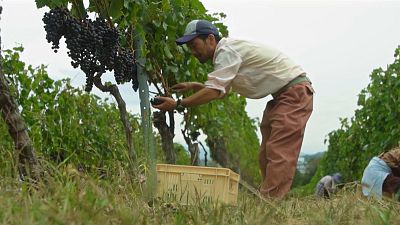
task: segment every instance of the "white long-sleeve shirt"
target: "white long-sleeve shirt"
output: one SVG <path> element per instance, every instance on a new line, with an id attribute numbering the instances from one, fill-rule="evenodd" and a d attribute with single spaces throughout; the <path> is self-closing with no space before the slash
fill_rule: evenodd
<path id="1" fill-rule="evenodd" d="M 247 98 L 258 99 L 274 93 L 287 84 L 292 80 L 300 75 L 305 74 L 305 71 L 298 65 L 284 54 L 277 50 L 270 47 L 247 41 L 228 38 L 222 38 L 219 42 L 216 48 L 213 59 L 214 71 L 208 74 L 208 79 L 205 83 L 205 87 L 220 90 L 222 96 L 229 92 L 230 88 Z"/>

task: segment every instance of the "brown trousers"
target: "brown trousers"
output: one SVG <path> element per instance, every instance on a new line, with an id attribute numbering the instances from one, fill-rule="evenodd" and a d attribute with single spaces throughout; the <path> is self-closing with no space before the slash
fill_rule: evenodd
<path id="1" fill-rule="evenodd" d="M 400 177 L 394 176 L 392 172 L 391 174 L 388 175 L 384 181 L 382 189 L 383 192 L 386 192 L 391 194 L 395 194 L 399 191 L 400 187 Z"/>
<path id="2" fill-rule="evenodd" d="M 268 197 L 278 199 L 282 198 L 289 192 L 295 172 L 305 130 L 306 124 L 313 110 L 313 90 L 309 82 L 302 82 L 294 85 L 281 93 L 272 100 L 268 102 L 264 113 L 260 128 L 262 135 L 262 142 L 260 147 L 259 160 L 262 177 L 263 180 L 260 187 L 260 192 L 264 197 Z"/>
<path id="3" fill-rule="evenodd" d="M 400 187 L 400 148 L 396 146 L 396 148 L 390 150 L 379 155 L 379 159 L 380 157 L 390 168 L 392 173 L 388 175 L 384 181 L 382 189 L 383 192 L 386 192 L 390 194 L 395 194 L 399 191 Z"/>

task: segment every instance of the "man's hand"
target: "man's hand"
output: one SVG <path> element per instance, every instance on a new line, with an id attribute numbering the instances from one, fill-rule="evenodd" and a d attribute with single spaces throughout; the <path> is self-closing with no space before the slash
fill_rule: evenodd
<path id="1" fill-rule="evenodd" d="M 204 86 L 204 85 L 200 83 L 194 82 L 182 82 L 184 83 L 179 83 L 171 87 L 174 92 L 185 92 L 190 90 L 194 90 L 197 91 L 205 87 Z"/>
<path id="2" fill-rule="evenodd" d="M 201 89 L 192 95 L 185 98 L 181 100 L 180 105 L 183 107 L 191 107 L 196 106 L 207 103 L 215 99 L 219 98 L 220 94 L 220 91 L 218 90 L 207 88 L 201 88 Z M 177 108 L 177 103 L 174 99 L 170 97 L 156 96 L 154 100 L 151 102 L 153 102 L 152 106 L 155 108 L 166 111 L 172 111 Z"/>
<path id="3" fill-rule="evenodd" d="M 177 103 L 176 102 L 173 98 L 167 97 L 158 96 L 154 98 L 158 100 L 159 100 L 163 103 L 156 105 L 152 105 L 152 107 L 162 110 L 167 111 L 173 111 L 176 107 Z"/>
<path id="4" fill-rule="evenodd" d="M 190 90 L 193 89 L 191 83 L 192 82 L 182 82 L 184 83 L 179 83 L 171 87 L 174 92 L 185 92 Z"/>

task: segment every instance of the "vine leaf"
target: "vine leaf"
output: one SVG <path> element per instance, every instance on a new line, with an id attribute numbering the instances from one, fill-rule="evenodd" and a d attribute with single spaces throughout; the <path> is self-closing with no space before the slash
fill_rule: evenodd
<path id="1" fill-rule="evenodd" d="M 110 11 L 110 15 L 114 20 L 119 18 L 123 15 L 122 10 L 123 6 L 123 2 L 120 0 L 113 0 L 112 2 L 111 0 Z"/>
<path id="2" fill-rule="evenodd" d="M 35 0 L 37 8 L 41 8 L 45 6 L 49 6 L 51 2 L 51 0 Z"/>
<path id="3" fill-rule="evenodd" d="M 169 45 L 165 45 L 164 48 L 164 52 L 167 58 L 172 59 L 173 57 L 173 55 L 172 55 L 168 46 Z"/>
<path id="4" fill-rule="evenodd" d="M 44 7 L 47 6 L 51 8 L 52 6 L 57 5 L 54 3 L 56 3 L 60 4 L 61 0 L 35 0 L 36 4 L 36 7 L 39 9 Z"/>
<path id="5" fill-rule="evenodd" d="M 71 14 L 79 18 L 83 19 L 85 18 L 87 14 L 86 15 L 86 10 L 84 6 L 84 5 L 82 0 L 80 1 L 73 1 L 72 3 Z"/>

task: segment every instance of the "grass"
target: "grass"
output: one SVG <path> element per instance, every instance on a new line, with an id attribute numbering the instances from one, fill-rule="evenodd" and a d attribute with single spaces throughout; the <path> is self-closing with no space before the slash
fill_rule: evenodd
<path id="1" fill-rule="evenodd" d="M 346 189 L 341 191 L 331 199 L 316 199 L 312 196 L 298 197 L 290 197 L 281 201 L 262 201 L 243 190 L 238 197 L 238 207 L 218 204 L 199 204 L 195 206 L 183 206 L 156 202 L 150 207 L 142 197 L 140 182 L 132 178 L 126 171 L 119 169 L 107 175 L 107 179 L 102 179 L 79 172 L 71 167 L 65 167 L 52 172 L 45 185 L 41 184 L 33 188 L 12 178 L 2 177 L 0 185 L 0 224 L 60 224 L 154 224 L 173 224 L 177 225 L 196 224 L 203 224 L 216 225 L 227 224 L 231 225 L 238 224 L 288 224 L 292 225 L 315 224 L 369 224 L 373 225 L 388 224 L 400 224 L 400 204 L 392 201 L 376 201 L 363 198 L 351 190 Z"/>

